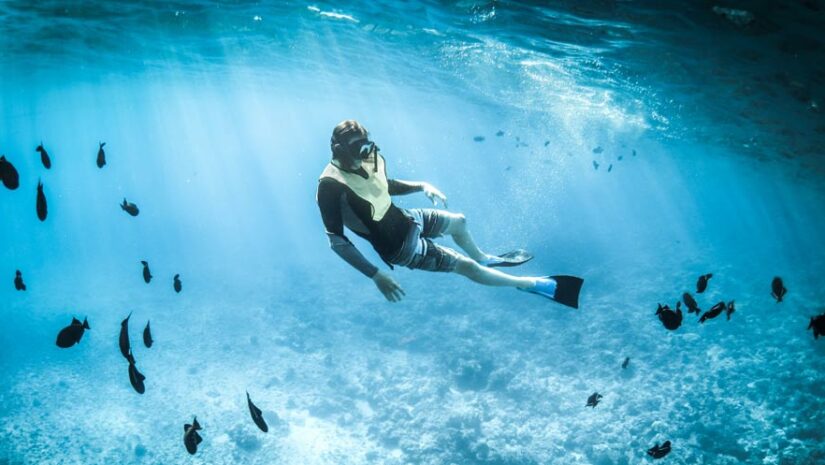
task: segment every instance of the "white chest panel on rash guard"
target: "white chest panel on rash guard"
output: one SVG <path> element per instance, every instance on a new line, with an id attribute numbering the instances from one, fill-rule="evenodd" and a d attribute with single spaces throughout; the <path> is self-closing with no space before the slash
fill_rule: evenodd
<path id="1" fill-rule="evenodd" d="M 370 204 L 371 208 L 371 216 L 374 221 L 380 221 L 391 207 L 391 199 L 389 193 L 384 160 L 380 155 L 375 154 L 363 161 L 364 168 L 368 175 L 366 179 L 358 174 L 342 170 L 330 162 L 324 170 L 319 178 L 321 180 L 328 178 L 335 180 L 349 187 L 356 195 Z M 374 161 L 375 156 L 378 156 L 377 171 L 373 171 Z"/>

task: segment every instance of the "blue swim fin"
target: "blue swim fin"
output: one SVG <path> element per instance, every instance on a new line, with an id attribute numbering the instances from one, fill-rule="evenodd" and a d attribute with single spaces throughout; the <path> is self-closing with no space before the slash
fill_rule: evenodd
<path id="1" fill-rule="evenodd" d="M 545 278 L 550 278 L 543 282 L 539 282 L 534 288 L 518 288 L 521 290 L 540 295 L 572 308 L 578 308 L 578 300 L 581 288 L 584 280 L 578 277 L 563 275 L 546 276 Z"/>

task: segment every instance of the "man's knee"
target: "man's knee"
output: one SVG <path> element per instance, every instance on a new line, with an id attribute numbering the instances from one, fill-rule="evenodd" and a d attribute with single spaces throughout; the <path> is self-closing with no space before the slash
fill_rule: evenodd
<path id="1" fill-rule="evenodd" d="M 460 234 L 466 231 L 466 225 L 467 221 L 465 215 L 460 213 L 452 213 L 451 216 L 450 223 L 447 231 L 446 232 L 451 235 L 456 234 Z"/>
<path id="2" fill-rule="evenodd" d="M 475 261 L 465 256 L 461 256 L 458 260 L 454 271 L 459 274 L 470 277 L 477 276 L 480 271 L 480 265 Z"/>

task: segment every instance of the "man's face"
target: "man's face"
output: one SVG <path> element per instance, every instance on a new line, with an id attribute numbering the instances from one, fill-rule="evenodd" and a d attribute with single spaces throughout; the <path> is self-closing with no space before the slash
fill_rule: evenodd
<path id="1" fill-rule="evenodd" d="M 375 144 L 371 141 L 366 133 L 356 133 L 349 137 L 346 143 L 347 151 L 353 159 L 359 162 L 369 157 L 375 149 Z"/>

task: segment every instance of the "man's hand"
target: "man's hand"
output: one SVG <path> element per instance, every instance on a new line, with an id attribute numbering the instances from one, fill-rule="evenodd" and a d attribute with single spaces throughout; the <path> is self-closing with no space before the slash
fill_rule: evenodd
<path id="1" fill-rule="evenodd" d="M 392 302 L 400 301 L 405 294 L 399 284 L 391 277 L 387 274 L 379 270 L 372 278 L 378 288 L 387 299 Z"/>
<path id="2" fill-rule="evenodd" d="M 434 206 L 437 206 L 436 198 L 440 200 L 444 204 L 444 208 L 448 208 L 447 205 L 447 199 L 445 195 L 439 190 L 434 186 L 426 182 L 421 183 L 423 192 L 432 202 Z"/>

